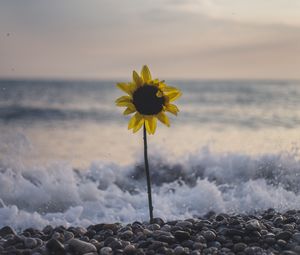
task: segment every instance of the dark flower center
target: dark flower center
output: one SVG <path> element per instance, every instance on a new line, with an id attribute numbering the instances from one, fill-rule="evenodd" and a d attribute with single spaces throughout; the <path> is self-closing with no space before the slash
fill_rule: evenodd
<path id="1" fill-rule="evenodd" d="M 140 114 L 147 115 L 151 115 L 158 114 L 163 108 L 164 101 L 164 97 L 159 97 L 156 95 L 159 89 L 155 86 L 149 85 L 144 85 L 136 90 L 133 94 L 133 103 Z"/>

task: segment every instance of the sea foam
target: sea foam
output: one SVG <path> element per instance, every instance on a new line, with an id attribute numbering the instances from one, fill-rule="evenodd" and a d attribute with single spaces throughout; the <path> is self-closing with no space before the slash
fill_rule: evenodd
<path id="1" fill-rule="evenodd" d="M 86 169 L 76 170 L 70 164 L 59 162 L 50 165 L 30 167 L 12 166 L 7 163 L 0 163 L 0 227 L 7 225 L 20 229 L 31 227 L 41 228 L 49 224 L 54 225 L 78 225 L 87 226 L 94 223 L 105 222 L 119 222 L 144 221 L 148 219 L 148 210 L 146 184 L 142 159 L 136 164 L 124 166 L 106 162 L 94 162 Z M 266 154 L 257 156 L 236 153 L 224 154 L 211 152 L 207 147 L 182 159 L 165 160 L 164 157 L 150 156 L 150 165 L 153 188 L 154 215 L 165 220 L 180 219 L 200 216 L 210 211 L 234 213 L 253 212 L 271 208 L 281 211 L 291 209 L 300 209 L 300 196 L 299 192 L 300 174 L 300 162 L 296 155 L 287 153 Z"/>

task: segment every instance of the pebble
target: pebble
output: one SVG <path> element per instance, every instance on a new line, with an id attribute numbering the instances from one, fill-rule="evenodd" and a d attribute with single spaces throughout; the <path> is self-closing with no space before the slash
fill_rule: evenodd
<path id="1" fill-rule="evenodd" d="M 152 222 L 152 223 L 157 224 L 160 226 L 163 226 L 164 225 L 164 221 L 160 218 L 154 218 Z"/>
<path id="2" fill-rule="evenodd" d="M 246 224 L 245 228 L 250 231 L 255 230 L 259 231 L 262 228 L 260 222 L 258 220 L 254 219 L 247 221 Z"/>
<path id="3" fill-rule="evenodd" d="M 244 251 L 247 247 L 248 246 L 244 243 L 241 242 L 239 243 L 234 244 L 234 252 L 240 252 Z"/>
<path id="4" fill-rule="evenodd" d="M 135 246 L 130 244 L 128 245 L 124 248 L 124 249 L 123 253 L 128 255 L 132 255 L 136 254 L 137 250 Z"/>
<path id="5" fill-rule="evenodd" d="M 175 243 L 176 241 L 175 237 L 172 235 L 161 235 L 157 237 L 156 240 L 163 242 L 165 242 L 169 244 Z"/>
<path id="6" fill-rule="evenodd" d="M 125 231 L 120 234 L 120 238 L 124 240 L 130 240 L 133 236 L 133 232 L 130 230 L 126 230 L 128 231 Z"/>
<path id="7" fill-rule="evenodd" d="M 292 237 L 292 233 L 289 231 L 283 231 L 281 232 L 276 235 L 276 239 L 288 240 Z"/>
<path id="8" fill-rule="evenodd" d="M 96 252 L 97 251 L 96 247 L 92 244 L 84 241 L 82 241 L 78 239 L 73 239 L 68 242 L 70 250 L 77 253 L 78 255 L 82 255 L 86 253 L 92 252 Z"/>
<path id="9" fill-rule="evenodd" d="M 68 231 L 64 231 L 64 240 L 67 241 L 74 238 L 74 234 L 73 233 Z"/>
<path id="10" fill-rule="evenodd" d="M 189 249 L 187 248 L 185 248 L 181 246 L 177 246 L 174 250 L 174 255 L 185 255 L 189 254 Z"/>
<path id="11" fill-rule="evenodd" d="M 114 250 L 123 248 L 122 247 L 122 243 L 120 241 L 116 240 L 112 241 L 109 245 L 109 247 L 110 247 Z"/>
<path id="12" fill-rule="evenodd" d="M 4 237 L 8 235 L 16 235 L 16 234 L 15 230 L 8 226 L 6 226 L 0 229 L 0 237 Z"/>
<path id="13" fill-rule="evenodd" d="M 103 247 L 102 249 L 101 247 L 100 254 L 101 255 L 112 255 L 113 253 L 113 251 L 111 247 Z"/>
<path id="14" fill-rule="evenodd" d="M 300 232 L 293 234 L 292 239 L 296 241 L 299 245 L 300 243 Z"/>
<path id="15" fill-rule="evenodd" d="M 46 247 L 49 252 L 54 255 L 54 254 L 61 255 L 65 254 L 66 251 L 65 250 L 64 245 L 57 240 L 55 239 L 51 239 L 46 243 Z"/>
<path id="16" fill-rule="evenodd" d="M 194 225 L 190 222 L 188 221 L 181 221 L 177 222 L 175 226 L 185 228 L 190 228 Z"/>
<path id="17" fill-rule="evenodd" d="M 180 242 L 181 242 L 190 238 L 190 234 L 189 233 L 185 231 L 177 230 L 174 234 L 175 238 Z"/>
<path id="18" fill-rule="evenodd" d="M 24 241 L 24 246 L 29 249 L 31 249 L 35 248 L 38 244 L 37 240 L 33 238 L 26 238 Z"/>
<path id="19" fill-rule="evenodd" d="M 102 223 L 86 227 L 72 227 L 66 228 L 62 226 L 54 227 L 48 225 L 42 231 L 32 228 L 28 228 L 17 234 L 13 228 L 8 226 L 0 228 L 0 254 L 41 255 L 128 255 L 142 255 L 169 254 L 182 255 L 191 254 L 196 255 L 200 254 L 209 255 L 215 254 L 226 255 L 257 255 L 262 254 L 279 255 L 295 255 L 300 254 L 300 211 L 294 210 L 284 213 L 280 213 L 272 209 L 253 215 L 233 215 L 209 213 L 202 218 L 166 222 L 159 218 L 155 218 L 151 224 L 136 221 L 131 224 L 123 225 L 119 223 Z"/>
<path id="20" fill-rule="evenodd" d="M 216 235 L 213 231 L 209 230 L 205 231 L 202 233 L 202 234 L 205 239 L 209 242 L 210 241 L 212 241 L 216 239 Z"/>

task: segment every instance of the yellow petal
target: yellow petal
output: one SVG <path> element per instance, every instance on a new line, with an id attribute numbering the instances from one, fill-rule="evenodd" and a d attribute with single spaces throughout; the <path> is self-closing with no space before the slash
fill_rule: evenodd
<path id="1" fill-rule="evenodd" d="M 128 124 L 128 129 L 133 129 L 133 131 L 134 133 L 138 131 L 140 129 L 144 122 L 144 117 L 143 119 L 142 115 L 137 112 L 130 120 Z"/>
<path id="2" fill-rule="evenodd" d="M 165 106 L 165 110 L 175 115 L 178 115 L 176 114 L 180 111 L 179 110 L 176 105 L 172 104 L 168 104 Z"/>
<path id="3" fill-rule="evenodd" d="M 144 65 L 141 71 L 141 76 L 145 83 L 150 82 L 152 78 L 151 75 L 150 71 L 147 65 Z"/>
<path id="4" fill-rule="evenodd" d="M 122 102 L 131 102 L 131 97 L 129 96 L 123 96 L 119 97 L 115 102 L 117 103 Z"/>
<path id="5" fill-rule="evenodd" d="M 151 116 L 152 117 L 146 117 L 145 123 L 146 129 L 149 134 L 154 134 L 156 129 L 157 123 L 157 122 L 156 118 Z"/>
<path id="6" fill-rule="evenodd" d="M 132 95 L 133 91 L 132 85 L 131 87 L 130 84 L 124 83 L 117 83 L 117 87 L 126 93 L 130 95 Z"/>
<path id="7" fill-rule="evenodd" d="M 166 96 L 169 100 L 169 102 L 170 102 L 174 101 L 180 97 L 182 93 L 178 90 L 170 93 L 165 94 L 165 98 Z"/>
<path id="8" fill-rule="evenodd" d="M 139 119 L 136 123 L 135 127 L 133 129 L 133 133 L 137 132 L 143 125 L 145 120 L 143 119 L 145 118 L 140 118 L 142 119 Z"/>
<path id="9" fill-rule="evenodd" d="M 115 102 L 117 106 L 129 106 L 127 105 L 132 104 L 132 101 L 130 96 L 123 96 L 119 98 L 115 101 Z"/>
<path id="10" fill-rule="evenodd" d="M 158 84 L 158 88 L 163 91 L 164 91 L 164 89 L 167 85 L 163 82 L 159 82 Z"/>
<path id="11" fill-rule="evenodd" d="M 137 113 L 134 115 L 133 115 L 129 121 L 128 125 L 128 129 L 132 129 L 133 128 L 135 124 L 136 118 Z"/>
<path id="12" fill-rule="evenodd" d="M 133 79 L 134 83 L 138 86 L 136 87 L 139 87 L 143 85 L 143 80 L 138 74 L 136 71 L 133 71 Z"/>
<path id="13" fill-rule="evenodd" d="M 169 86 L 166 85 L 167 84 L 161 83 L 166 86 L 163 87 L 162 91 L 166 92 L 164 93 L 180 92 L 177 88 Z"/>
<path id="14" fill-rule="evenodd" d="M 169 120 L 167 116 L 164 112 L 160 112 L 160 113 L 156 115 L 159 120 L 164 124 L 169 127 L 170 125 Z"/>
<path id="15" fill-rule="evenodd" d="M 128 105 L 128 106 L 123 113 L 123 115 L 127 115 L 135 112 L 136 110 L 135 106 L 132 104 Z"/>

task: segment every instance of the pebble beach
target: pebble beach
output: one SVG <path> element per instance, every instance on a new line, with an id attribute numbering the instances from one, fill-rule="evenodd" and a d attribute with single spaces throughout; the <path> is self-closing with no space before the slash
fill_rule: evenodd
<path id="1" fill-rule="evenodd" d="M 196 255 L 200 254 L 245 255 L 274 255 L 295 255 L 300 254 L 300 210 L 289 210 L 283 213 L 279 213 L 273 209 L 269 209 L 260 213 L 253 214 L 237 214 L 231 215 L 223 213 L 219 214 L 210 212 L 202 217 L 183 220 L 165 222 L 159 218 L 155 218 L 151 224 L 137 221 L 129 224 L 113 223 L 103 223 L 91 225 L 86 228 L 82 227 L 47 226 L 41 230 L 30 228 L 17 232 L 12 228 L 7 226 L 0 229 L 0 254 L 7 255 L 78 255 L 141 254 L 169 254 L 180 255 L 191 254 Z"/>

